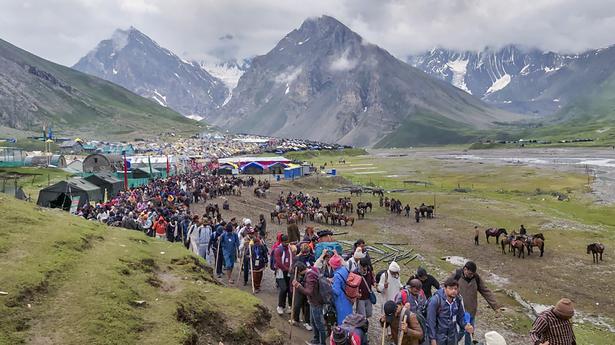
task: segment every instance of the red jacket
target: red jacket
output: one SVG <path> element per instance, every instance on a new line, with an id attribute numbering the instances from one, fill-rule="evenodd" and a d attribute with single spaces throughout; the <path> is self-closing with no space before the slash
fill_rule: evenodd
<path id="1" fill-rule="evenodd" d="M 166 231 L 168 223 L 163 219 L 160 219 L 156 221 L 153 226 L 154 229 L 158 235 L 166 235 Z"/>
<path id="2" fill-rule="evenodd" d="M 291 266 L 294 261 L 294 255 L 291 250 L 290 244 L 286 247 L 282 246 L 284 245 L 279 245 L 275 250 L 274 254 L 275 266 L 276 269 L 279 269 L 284 272 L 289 272 Z"/>

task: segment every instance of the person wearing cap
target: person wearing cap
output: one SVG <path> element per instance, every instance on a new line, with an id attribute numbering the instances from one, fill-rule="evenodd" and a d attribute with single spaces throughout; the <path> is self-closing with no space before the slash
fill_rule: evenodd
<path id="1" fill-rule="evenodd" d="M 463 334 L 458 331 L 458 328 L 467 332 L 474 333 L 473 326 L 465 320 L 464 315 L 465 313 L 463 300 L 459 293 L 459 282 L 453 277 L 448 277 L 444 283 L 444 287 L 438 290 L 428 302 L 427 313 L 427 323 L 428 335 L 431 345 L 457 345 Z"/>
<path id="2" fill-rule="evenodd" d="M 574 304 L 569 298 L 561 298 L 555 306 L 548 309 L 540 313 L 534 322 L 533 326 L 529 334 L 534 345 L 576 345 L 576 339 L 573 331 L 571 319 L 574 315 Z"/>
<path id="3" fill-rule="evenodd" d="M 366 257 L 366 255 L 363 251 L 361 247 L 357 247 L 353 254 L 353 255 L 347 262 L 347 266 L 350 272 L 358 272 L 360 268 L 360 260 Z"/>
<path id="4" fill-rule="evenodd" d="M 471 326 L 476 325 L 476 315 L 478 307 L 478 293 L 480 293 L 487 302 L 491 308 L 498 312 L 499 306 L 494 294 L 486 285 L 477 272 L 477 267 L 475 263 L 471 261 L 465 263 L 463 268 L 455 271 L 454 278 L 459 283 L 459 294 L 463 297 L 465 311 L 469 313 Z M 467 332 L 465 335 L 465 345 L 472 345 L 471 336 Z"/>
<path id="5" fill-rule="evenodd" d="M 436 279 L 431 275 L 429 275 L 425 269 L 420 266 L 417 270 L 416 274 L 410 277 L 405 285 L 410 285 L 411 279 L 419 279 L 422 284 L 422 290 L 427 300 L 432 296 L 432 288 L 435 288 L 436 292 L 440 287 L 440 285 L 437 279 Z"/>
<path id="6" fill-rule="evenodd" d="M 415 313 L 411 312 L 409 308 L 403 308 L 393 301 L 387 301 L 384 305 L 383 309 L 384 313 L 379 320 L 382 327 L 390 327 L 391 335 L 394 344 L 413 345 L 419 345 L 420 340 L 423 338 L 423 331 Z M 399 337 L 402 332 L 404 334 L 401 343 L 399 341 Z M 404 316 L 406 316 L 406 320 L 404 324 Z"/>
<path id="7" fill-rule="evenodd" d="M 417 279 L 411 279 L 409 284 L 399 292 L 395 298 L 395 302 L 399 305 L 405 306 L 409 305 L 410 310 L 414 313 L 422 313 L 427 303 L 427 301 L 422 291 L 422 283 Z"/>
<path id="8" fill-rule="evenodd" d="M 394 261 L 392 261 L 389 266 L 387 271 L 380 275 L 380 280 L 378 283 L 378 291 L 380 291 L 384 302 L 389 301 L 394 301 L 397 294 L 401 289 L 402 285 L 400 279 L 400 266 Z"/>
<path id="9" fill-rule="evenodd" d="M 343 263 L 343 259 L 339 254 L 334 254 L 329 261 L 329 264 L 334 272 L 332 287 L 333 296 L 335 309 L 337 314 L 337 324 L 341 325 L 345 318 L 353 312 L 353 307 L 345 292 L 346 281 L 350 273 Z"/>
<path id="10" fill-rule="evenodd" d="M 364 257 L 359 260 L 359 267 L 358 274 L 360 274 L 362 278 L 362 281 L 359 287 L 360 296 L 355 305 L 356 313 L 363 315 L 367 318 L 371 318 L 372 314 L 373 305 L 369 295 L 373 293 L 373 288 L 375 284 L 375 278 L 372 271 L 369 269 L 370 263 L 367 257 Z"/>

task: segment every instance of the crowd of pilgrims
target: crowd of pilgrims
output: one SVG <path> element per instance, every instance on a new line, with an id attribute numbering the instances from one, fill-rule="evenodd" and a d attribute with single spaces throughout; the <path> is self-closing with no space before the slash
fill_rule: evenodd
<path id="1" fill-rule="evenodd" d="M 464 344 L 472 344 L 477 306 L 477 293 L 481 294 L 495 311 L 499 307 L 493 294 L 479 277 L 476 265 L 471 261 L 444 281 L 442 285 L 422 267 L 403 284 L 401 278 L 401 267 L 393 260 L 387 268 L 376 273 L 365 241 L 358 239 L 350 251 L 345 252 L 330 230 L 316 230 L 308 225 L 301 236 L 297 223 L 290 218 L 286 233 L 277 233 L 269 247 L 266 221 L 262 213 L 256 222 L 246 218 L 238 222 L 236 218 L 225 221 L 219 208 L 212 200 L 221 197 L 225 198 L 222 209 L 228 209 L 228 200 L 224 196 L 233 195 L 241 186 L 265 185 L 260 180 L 195 173 L 155 180 L 144 186 L 129 189 L 106 202 L 78 209 L 79 216 L 111 225 L 144 232 L 148 235 L 163 240 L 178 242 L 214 266 L 218 278 L 225 278 L 229 285 L 235 284 L 233 270 L 237 264 L 244 286 L 251 284 L 254 293 L 260 293 L 264 274 L 269 271 L 274 278 L 278 296 L 276 310 L 279 315 L 290 314 L 291 326 L 300 326 L 313 333 L 313 339 L 308 344 L 369 344 L 368 334 L 369 322 L 378 307 L 376 318 L 382 332 L 382 337 L 395 344 L 430 345 L 455 345 L 464 338 Z M 276 203 L 277 210 L 308 205 L 320 206 L 320 200 L 307 194 L 280 193 Z M 485 337 L 487 345 L 506 344 L 504 338 L 496 332 L 488 332 Z M 206 213 L 201 216 L 191 213 L 191 203 L 207 203 Z M 544 334 L 534 334 L 531 339 L 537 339 L 536 344 L 543 344 Z"/>

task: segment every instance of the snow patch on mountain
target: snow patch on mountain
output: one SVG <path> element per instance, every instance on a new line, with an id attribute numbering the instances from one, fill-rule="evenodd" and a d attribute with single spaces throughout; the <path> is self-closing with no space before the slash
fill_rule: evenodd
<path id="1" fill-rule="evenodd" d="M 205 118 L 199 115 L 193 114 L 191 115 L 186 115 L 185 117 L 189 118 L 196 121 L 200 121 L 204 119 Z"/>
<path id="2" fill-rule="evenodd" d="M 230 90 L 234 89 L 237 85 L 241 76 L 242 76 L 245 71 L 245 68 L 240 68 L 237 64 L 227 63 L 216 63 L 206 64 L 207 63 L 199 65 L 204 69 L 212 75 L 217 78 L 221 80 L 228 88 Z"/>
<path id="3" fill-rule="evenodd" d="M 454 86 L 470 94 L 473 94 L 468 88 L 465 82 L 465 76 L 467 71 L 467 67 L 469 60 L 458 59 L 454 61 L 449 62 L 447 65 L 453 74 L 451 82 Z"/>
<path id="4" fill-rule="evenodd" d="M 158 102 L 161 106 L 167 107 L 167 105 L 166 96 L 161 95 L 157 90 L 154 90 L 153 93 L 152 98 Z"/>
<path id="5" fill-rule="evenodd" d="M 509 84 L 511 80 L 511 76 L 508 74 L 504 74 L 504 75 L 497 79 L 486 92 L 486 94 L 489 94 L 503 89 Z"/>

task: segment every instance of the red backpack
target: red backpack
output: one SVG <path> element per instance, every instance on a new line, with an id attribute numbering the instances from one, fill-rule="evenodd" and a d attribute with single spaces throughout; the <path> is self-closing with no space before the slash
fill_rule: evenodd
<path id="1" fill-rule="evenodd" d="M 344 292 L 349 299 L 353 303 L 361 297 L 360 293 L 359 288 L 362 282 L 362 277 L 358 274 L 353 272 L 349 272 L 348 276 L 345 282 Z"/>

